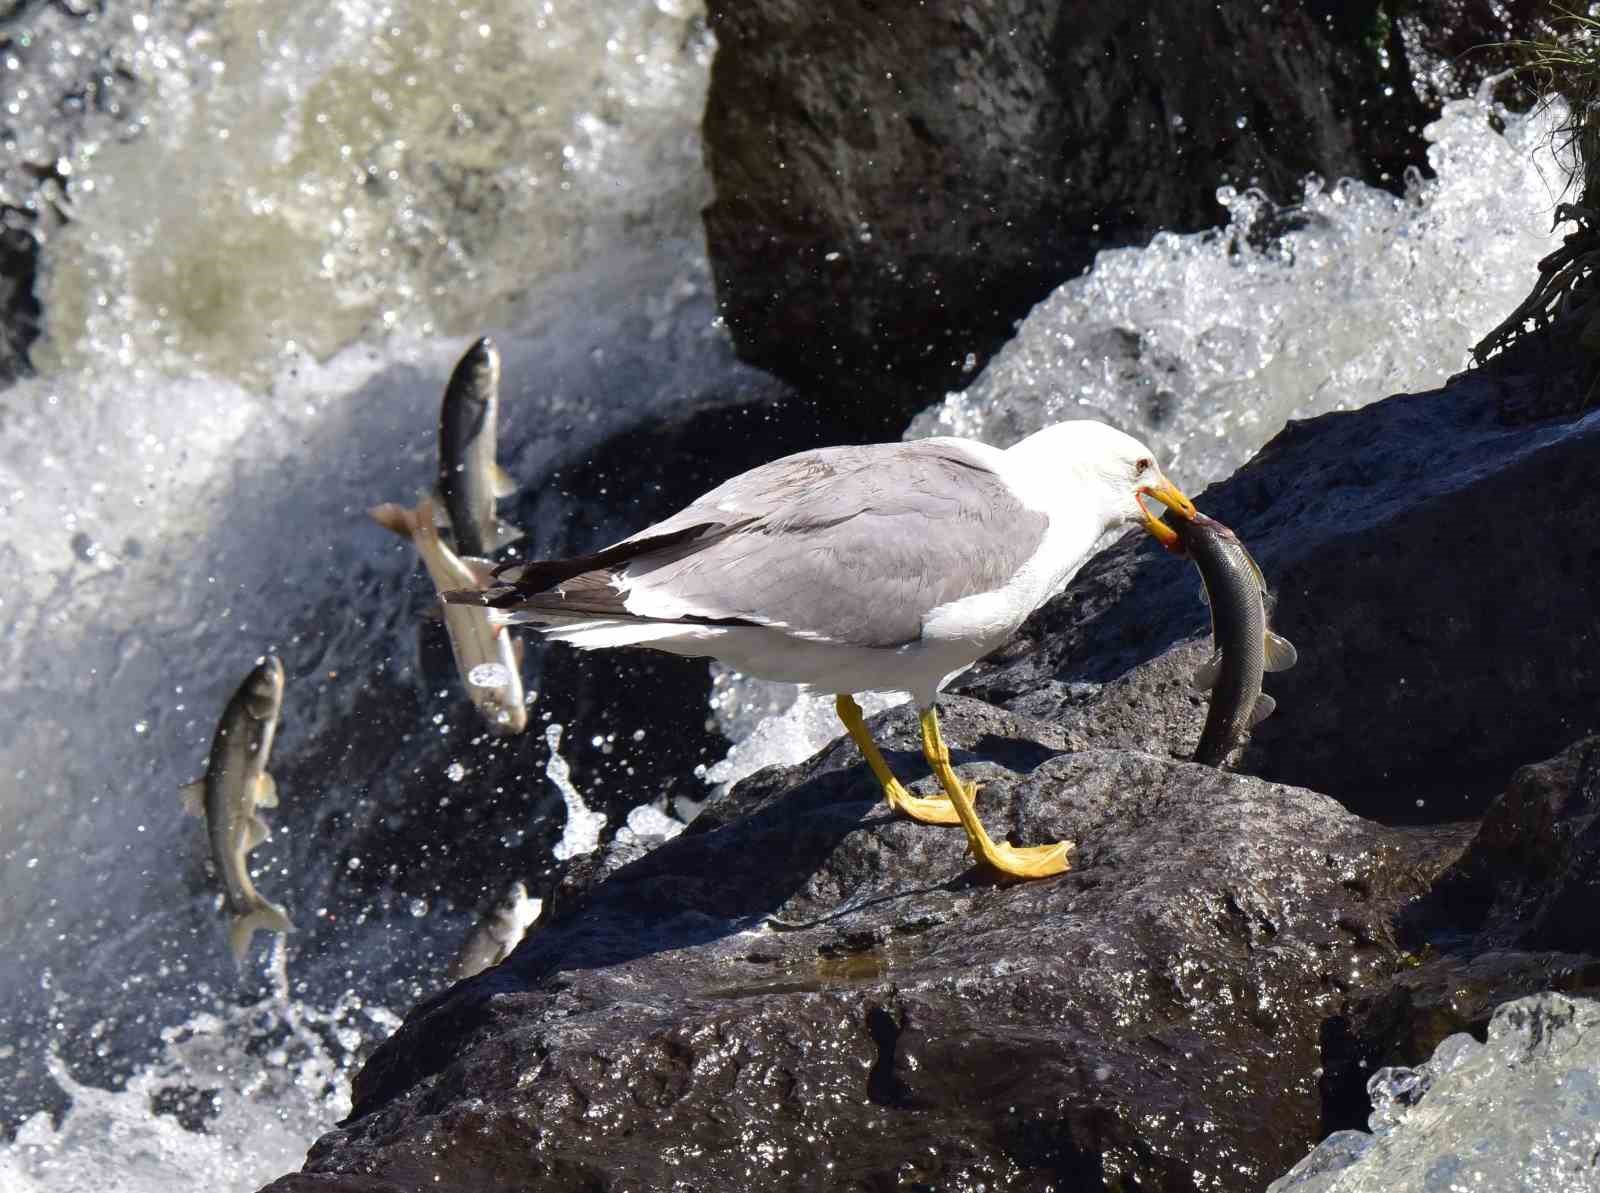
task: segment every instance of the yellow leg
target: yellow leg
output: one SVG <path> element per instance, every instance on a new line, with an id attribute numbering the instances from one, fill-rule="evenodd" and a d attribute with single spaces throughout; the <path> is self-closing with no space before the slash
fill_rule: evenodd
<path id="1" fill-rule="evenodd" d="M 983 863 L 1004 874 L 1026 878 L 1043 877 L 1061 873 L 1069 869 L 1067 854 L 1076 847 L 1069 841 L 1047 846 L 1021 847 L 993 843 L 977 815 L 971 799 L 971 793 L 956 774 L 951 764 L 949 751 L 940 731 L 935 710 L 930 706 L 920 716 L 924 754 L 950 799 L 967 834 L 972 851 Z"/>
<path id="2" fill-rule="evenodd" d="M 961 823 L 956 810 L 945 796 L 926 798 L 911 795 L 892 773 L 866 727 L 860 707 L 850 694 L 840 694 L 836 699 L 837 713 L 880 784 L 892 809 L 920 822 L 930 824 L 953 825 Z"/>

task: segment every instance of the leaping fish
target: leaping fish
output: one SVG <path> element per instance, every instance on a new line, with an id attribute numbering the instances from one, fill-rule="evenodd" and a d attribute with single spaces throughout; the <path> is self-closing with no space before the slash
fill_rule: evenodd
<path id="1" fill-rule="evenodd" d="M 1199 568 L 1212 613 L 1213 655 L 1195 672 L 1195 687 L 1211 690 L 1210 707 L 1194 760 L 1218 768 L 1247 731 L 1275 710 L 1275 700 L 1260 689 L 1264 673 L 1289 669 L 1298 659 L 1293 645 L 1267 628 L 1266 585 L 1259 567 L 1234 533 L 1223 524 L 1201 514 L 1192 521 L 1174 520 L 1180 543 Z"/>
<path id="2" fill-rule="evenodd" d="M 246 855 L 269 837 L 269 830 L 257 814 L 257 808 L 278 806 L 277 786 L 266 768 L 282 703 L 285 675 L 280 660 L 269 655 L 253 669 L 228 702 L 218 726 L 203 778 L 182 788 L 183 805 L 189 813 L 204 816 L 213 860 L 222 885 L 225 905 L 231 918 L 230 941 L 236 960 L 243 962 L 256 930 L 288 933 L 294 929 L 284 910 L 263 898 L 251 882 Z"/>
<path id="3" fill-rule="evenodd" d="M 497 423 L 500 371 L 499 354 L 488 337 L 476 341 L 457 363 L 446 388 L 440 409 L 437 494 L 453 532 L 456 553 L 469 557 L 485 557 L 522 537 L 522 531 L 497 521 L 495 499 L 509 495 L 516 486 L 497 463 Z"/>
<path id="4" fill-rule="evenodd" d="M 510 886 L 500 900 L 474 928 L 447 969 L 447 975 L 453 981 L 463 980 L 502 962 L 521 941 L 529 927 L 538 920 L 542 912 L 542 899 L 530 898 L 524 884 L 518 880 Z"/>
<path id="5" fill-rule="evenodd" d="M 521 733 L 527 726 L 518 648 L 508 628 L 491 623 L 489 610 L 480 606 L 445 604 L 442 615 L 458 670 L 472 700 L 494 734 L 505 736 Z M 413 542 L 438 592 L 467 588 L 480 589 L 491 583 L 492 567 L 486 560 L 460 557 L 442 542 L 436 529 L 432 499 L 425 498 L 412 510 L 390 502 L 373 508 L 369 514 L 381 525 Z"/>

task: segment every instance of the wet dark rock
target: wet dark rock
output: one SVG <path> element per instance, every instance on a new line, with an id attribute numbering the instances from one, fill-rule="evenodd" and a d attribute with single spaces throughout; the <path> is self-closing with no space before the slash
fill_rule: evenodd
<path id="1" fill-rule="evenodd" d="M 891 410 L 903 419 L 937 393 L 963 385 L 1035 303 L 1107 247 L 1146 242 L 1157 229 L 1196 230 L 1218 222 L 1217 185 L 1259 186 L 1279 202 L 1299 200 L 1304 175 L 1348 176 L 1397 189 L 1408 165 L 1426 168 L 1421 130 L 1437 110 L 1436 80 L 1458 93 L 1504 60 L 1482 48 L 1510 36 L 1531 36 L 1541 4 L 1423 0 L 1396 10 L 1377 1 L 1267 5 L 1237 0 L 1201 6 L 1169 0 L 1132 6 L 1082 2 L 974 4 L 936 0 L 914 6 L 742 0 L 708 5 L 718 44 L 704 126 L 707 163 L 717 194 L 704 219 L 723 312 L 743 357 L 803 387 L 825 387 L 867 420 Z"/>
<path id="2" fill-rule="evenodd" d="M 271 1186 L 279 1192 L 318 1189 L 833 1189 L 1258 1188 L 1317 1138 L 1317 1030 L 1350 983 L 1393 966 L 1397 953 L 1386 926 L 1395 909 L 1419 890 L 1436 844 L 1359 820 L 1323 796 L 1122 748 L 1063 754 L 1061 732 L 975 701 L 951 698 L 944 717 L 962 774 L 985 784 L 979 801 L 991 830 L 1024 843 L 1077 839 L 1076 870 L 1055 880 L 1003 886 L 975 871 L 959 832 L 891 818 L 854 749 L 838 743 L 803 767 L 762 772 L 713 805 L 687 833 L 555 908 L 507 963 L 418 1007 L 358 1077 L 353 1116 L 314 1147 L 304 1173 Z M 902 707 L 875 719 L 893 766 L 927 790 L 910 712 Z"/>
<path id="3" fill-rule="evenodd" d="M 1521 768 L 1487 811 L 1466 849 L 1401 917 L 1401 941 L 1411 952 L 1412 962 L 1388 982 L 1354 996 L 1324 1027 L 1322 1084 L 1326 1127 L 1331 1130 L 1362 1125 L 1369 1110 L 1366 1081 L 1381 1066 L 1419 1064 L 1444 1037 L 1466 1030 L 1481 1038 L 1498 1004 L 1545 990 L 1600 997 L 1600 924 L 1594 913 L 1600 874 L 1600 737 L 1589 735 L 1547 761 Z"/>
<path id="4" fill-rule="evenodd" d="M 1252 550 L 1279 596 L 1272 624 L 1299 648 L 1299 665 L 1266 680 L 1278 710 L 1256 730 L 1240 769 L 1334 795 L 1356 812 L 1392 821 L 1443 822 L 1480 814 L 1517 767 L 1549 756 L 1600 723 L 1600 634 L 1593 617 L 1594 592 L 1600 591 L 1600 547 L 1577 529 L 1600 517 L 1592 476 L 1600 444 L 1600 417 L 1589 412 L 1527 422 L 1527 402 L 1563 387 L 1547 373 L 1513 364 L 1462 375 L 1432 393 L 1395 396 L 1357 411 L 1292 423 L 1236 474 L 1200 495 L 1200 508 L 1233 527 Z M 1177 701 L 1183 673 L 1174 660 L 1155 662 L 1173 645 L 1206 634 L 1209 624 L 1195 572 L 1138 535 L 1092 560 L 1062 597 L 1035 615 L 1011 644 L 959 682 L 958 689 L 1034 716 L 1059 717 L 1074 705 L 1073 684 L 1150 685 L 1115 715 L 1136 722 L 1147 700 Z M 1200 721 L 1191 730 L 1151 730 L 1143 748 L 1192 749 Z M 1091 733 L 1111 712 L 1091 702 Z"/>

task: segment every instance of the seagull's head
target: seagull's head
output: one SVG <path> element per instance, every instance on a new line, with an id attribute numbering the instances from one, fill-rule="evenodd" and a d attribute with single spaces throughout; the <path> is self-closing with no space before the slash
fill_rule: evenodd
<path id="1" fill-rule="evenodd" d="M 1091 419 L 1059 423 L 1045 428 L 1010 450 L 1023 450 L 1050 468 L 1055 476 L 1070 475 L 1081 485 L 1091 486 L 1104 495 L 1108 529 L 1121 525 L 1140 525 L 1170 551 L 1184 553 L 1177 533 L 1161 519 L 1162 507 L 1188 522 L 1200 516 L 1192 501 L 1165 476 L 1153 452 L 1140 441 L 1115 428 Z"/>

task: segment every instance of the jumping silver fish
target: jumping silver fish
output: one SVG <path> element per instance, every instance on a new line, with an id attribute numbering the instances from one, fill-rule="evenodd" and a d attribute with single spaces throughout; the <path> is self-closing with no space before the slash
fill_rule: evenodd
<path id="1" fill-rule="evenodd" d="M 442 614 L 458 670 L 472 700 L 494 734 L 505 736 L 521 733 L 528 725 L 520 669 L 520 647 L 506 627 L 493 624 L 486 608 L 446 603 Z M 491 584 L 492 566 L 485 560 L 457 556 L 440 538 L 435 525 L 433 501 L 426 497 L 411 511 L 391 502 L 373 508 L 369 514 L 381 525 L 413 542 L 438 592 L 481 587 Z"/>
<path id="2" fill-rule="evenodd" d="M 524 883 L 518 881 L 513 883 L 500 900 L 483 918 L 469 935 L 446 971 L 451 981 L 459 981 L 477 974 L 503 961 L 520 942 L 529 927 L 538 920 L 542 912 L 542 899 L 530 898 Z"/>
<path id="3" fill-rule="evenodd" d="M 1267 628 L 1266 582 L 1252 557 L 1230 528 L 1202 514 L 1192 521 L 1178 520 L 1175 527 L 1183 547 L 1199 568 L 1212 612 L 1214 651 L 1193 677 L 1196 687 L 1213 691 L 1208 714 L 1194 761 L 1219 767 L 1249 728 L 1262 721 L 1276 708 L 1274 699 L 1260 690 L 1264 673 L 1289 669 L 1298 659 L 1293 645 Z"/>
<path id="4" fill-rule="evenodd" d="M 440 408 L 437 494 L 453 532 L 456 553 L 467 557 L 485 557 L 522 537 L 522 531 L 497 521 L 495 499 L 509 495 L 516 487 L 496 462 L 500 365 L 499 354 L 487 336 L 472 344 L 451 374 Z"/>
<path id="5" fill-rule="evenodd" d="M 262 930 L 288 933 L 294 929 L 283 909 L 263 899 L 251 882 L 246 855 L 270 836 L 255 810 L 278 806 L 276 785 L 266 768 L 282 703 L 285 671 L 277 657 L 267 656 L 246 678 L 229 701 L 220 720 L 203 778 L 181 789 L 185 809 L 192 814 L 204 816 L 213 859 L 223 890 L 225 905 L 231 917 L 230 940 L 235 959 L 243 962 L 255 931 Z"/>

